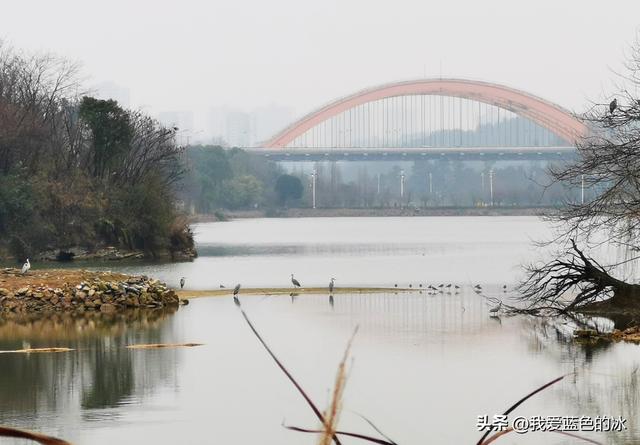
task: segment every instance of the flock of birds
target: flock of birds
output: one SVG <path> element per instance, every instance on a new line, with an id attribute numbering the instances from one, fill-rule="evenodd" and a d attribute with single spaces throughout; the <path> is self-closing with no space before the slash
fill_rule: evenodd
<path id="1" fill-rule="evenodd" d="M 441 283 L 437 287 L 430 284 L 424 288 L 428 289 L 431 296 L 437 293 L 444 293 L 451 294 L 451 288 L 457 294 L 462 287 L 457 284 L 448 283 L 448 284 Z M 333 293 L 336 279 L 332 277 L 329 283 L 328 288 L 330 296 L 330 302 L 333 307 Z M 241 287 L 240 282 L 234 287 L 233 294 L 234 302 L 239 305 L 238 295 Z M 25 274 L 32 268 L 28 257 L 21 270 L 21 274 Z M 502 307 L 502 301 L 499 305 L 489 310 L 490 316 L 497 316 Z M 294 289 L 298 289 L 302 287 L 300 282 L 291 273 L 291 282 Z M 482 293 L 483 289 L 480 284 L 476 284 L 473 288 L 474 292 L 478 294 Z M 181 277 L 179 281 L 180 287 L 182 290 L 186 282 L 186 277 Z M 503 293 L 506 293 L 508 288 L 506 284 L 502 286 Z M 419 284 L 418 288 L 422 289 L 424 284 Z M 408 287 L 413 288 L 413 284 L 409 284 Z M 398 288 L 397 282 L 393 287 Z M 220 288 L 224 288 L 226 287 L 220 284 Z"/>
<path id="2" fill-rule="evenodd" d="M 419 289 L 429 289 L 429 295 L 434 295 L 437 293 L 445 294 L 443 293 L 451 294 L 453 289 L 454 293 L 458 294 L 462 286 L 456 284 L 450 283 L 446 284 L 442 283 L 437 286 L 430 285 L 423 287 L 423 283 L 418 285 Z M 330 304 L 333 306 L 334 302 L 333 298 L 333 294 L 336 279 L 332 277 L 328 285 L 329 297 Z M 242 285 L 239 283 L 233 288 L 233 298 L 236 305 L 240 305 L 238 295 Z M 502 304 L 501 300 L 497 306 L 490 309 L 489 312 L 491 317 L 496 317 L 502 308 Z M 302 287 L 301 283 L 295 278 L 294 274 L 291 274 L 291 282 L 294 290 Z M 483 290 L 482 286 L 479 284 L 475 284 L 472 288 L 476 294 L 482 294 Z M 186 281 L 185 277 L 181 277 L 179 282 L 180 284 L 180 288 L 183 289 Z M 503 293 L 507 293 L 508 287 L 506 284 L 501 287 Z M 413 284 L 409 284 L 408 287 L 413 289 Z M 397 282 L 393 287 L 398 288 Z M 224 288 L 226 287 L 220 284 L 220 288 Z M 292 293 L 292 300 L 296 294 Z"/>

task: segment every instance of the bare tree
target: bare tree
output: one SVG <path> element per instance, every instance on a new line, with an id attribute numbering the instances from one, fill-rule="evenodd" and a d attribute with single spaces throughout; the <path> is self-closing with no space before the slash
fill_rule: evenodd
<path id="1" fill-rule="evenodd" d="M 603 309 L 605 299 L 607 308 L 640 306 L 640 286 L 624 282 L 618 278 L 622 262 L 600 264 L 585 251 L 605 244 L 624 249 L 632 254 L 625 262 L 634 261 L 640 248 L 640 101 L 635 92 L 640 85 L 640 46 L 636 46 L 628 64 L 629 74 L 624 78 L 627 88 L 622 87 L 612 103 L 595 104 L 582 118 L 591 127 L 591 134 L 578 143 L 576 159 L 569 163 L 551 168 L 553 180 L 596 191 L 595 197 L 581 202 L 566 202 L 563 209 L 547 218 L 561 226 L 560 236 L 555 240 L 565 246 L 557 259 L 546 264 L 528 267 L 528 277 L 520 287 L 523 297 L 530 305 L 530 309 L 551 307 L 563 311 L 588 308 L 595 303 Z"/>

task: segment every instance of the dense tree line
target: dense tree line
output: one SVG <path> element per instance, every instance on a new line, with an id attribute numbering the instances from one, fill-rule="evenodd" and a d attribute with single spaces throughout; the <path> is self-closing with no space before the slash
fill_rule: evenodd
<path id="1" fill-rule="evenodd" d="M 75 66 L 62 59 L 48 55 L 26 55 L 0 44 L 0 249 L 17 257 L 25 257 L 49 249 L 65 249 L 78 246 L 93 249 L 107 244 L 156 254 L 193 248 L 193 241 L 189 229 L 176 210 L 174 192 L 184 170 L 181 160 L 183 149 L 175 144 L 175 129 L 167 129 L 141 112 L 122 109 L 115 101 L 96 99 L 83 94 Z"/>
<path id="2" fill-rule="evenodd" d="M 186 149 L 186 168 L 189 172 L 186 177 L 182 197 L 190 211 L 197 213 L 214 213 L 218 210 L 260 209 L 266 210 L 284 207 L 311 207 L 311 171 L 315 169 L 317 206 L 325 208 L 384 208 L 404 206 L 429 207 L 469 207 L 490 205 L 491 199 L 490 187 L 493 182 L 493 203 L 497 206 L 557 206 L 580 198 L 580 188 L 570 184 L 552 183 L 545 163 L 500 162 L 420 161 L 409 163 L 377 162 L 373 163 L 327 162 L 281 165 L 237 148 L 225 149 L 219 146 L 193 146 Z M 400 196 L 401 174 L 405 174 L 405 194 Z M 584 192 L 589 196 L 597 192 L 594 186 Z"/>

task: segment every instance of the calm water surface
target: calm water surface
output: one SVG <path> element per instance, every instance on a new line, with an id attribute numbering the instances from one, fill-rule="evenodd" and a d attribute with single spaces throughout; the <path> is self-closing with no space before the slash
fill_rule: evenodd
<path id="1" fill-rule="evenodd" d="M 607 415 L 627 417 L 629 432 L 585 435 L 609 444 L 640 444 L 639 404 L 640 347 L 628 344 L 576 345 L 571 339 L 571 325 L 524 318 L 489 319 L 486 301 L 471 291 L 470 284 L 482 283 L 488 295 L 503 297 L 502 284 L 513 285 L 520 274 L 518 265 L 538 256 L 529 241 L 548 235 L 548 227 L 533 217 L 442 218 L 263 219 L 197 225 L 196 234 L 201 257 L 191 263 L 108 265 L 114 269 L 157 276 L 172 284 L 185 275 L 188 288 L 210 289 L 242 282 L 244 286 L 288 286 L 291 272 L 306 286 L 325 286 L 332 275 L 339 285 L 392 285 L 456 283 L 463 288 L 457 293 L 432 295 L 418 291 L 408 294 L 336 295 L 333 307 L 326 296 L 243 297 L 243 306 L 272 347 L 322 408 L 328 403 L 338 361 L 355 326 L 360 326 L 352 350 L 353 360 L 345 394 L 341 428 L 375 435 L 357 413 L 366 416 L 400 444 L 470 444 L 477 443 L 476 416 L 498 414 L 532 389 L 564 373 L 578 372 L 517 409 L 521 415 Z M 133 312 L 123 316 L 0 321 L 0 350 L 11 350 L 23 347 L 62 346 L 73 348 L 74 352 L 42 355 L 0 354 L 0 423 L 56 434 L 77 444 L 151 443 L 158 444 L 314 444 L 317 438 L 285 430 L 281 423 L 314 428 L 318 424 L 308 407 L 277 369 L 245 325 L 230 298 L 201 298 L 175 312 Z M 499 440 L 506 444 L 571 444 L 580 442 L 546 432 L 523 436 L 509 435 Z M 200 342 L 206 345 L 192 349 L 125 350 L 127 343 Z M 345 444 L 362 442 L 345 439 Z"/>

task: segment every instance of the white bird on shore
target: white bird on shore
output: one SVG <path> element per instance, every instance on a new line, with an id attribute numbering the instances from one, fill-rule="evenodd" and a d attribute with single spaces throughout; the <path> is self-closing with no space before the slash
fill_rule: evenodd
<path id="1" fill-rule="evenodd" d="M 294 288 L 300 288 L 301 286 L 300 282 L 299 281 L 295 279 L 293 274 L 291 274 L 291 281 L 294 286 Z"/>
<path id="2" fill-rule="evenodd" d="M 180 282 L 180 288 L 183 289 L 185 282 L 185 277 L 181 277 Z"/>
<path id="3" fill-rule="evenodd" d="M 492 317 L 497 316 L 497 315 L 501 308 L 502 304 L 501 300 L 499 304 L 499 305 L 489 310 L 490 316 Z"/>
<path id="4" fill-rule="evenodd" d="M 26 261 L 23 266 L 21 272 L 22 274 L 26 274 L 30 269 L 31 267 L 29 259 L 27 257 Z"/>

